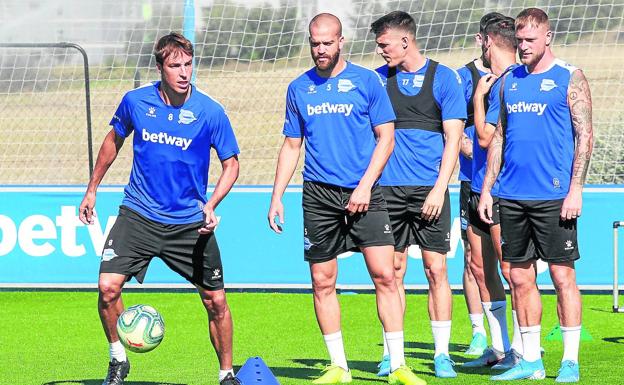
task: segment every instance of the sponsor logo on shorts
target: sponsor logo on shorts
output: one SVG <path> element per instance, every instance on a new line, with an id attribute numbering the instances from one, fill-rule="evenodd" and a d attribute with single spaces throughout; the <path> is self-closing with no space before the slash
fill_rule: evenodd
<path id="1" fill-rule="evenodd" d="M 549 91 L 557 87 L 556 83 L 551 79 L 543 79 L 540 85 L 540 91 Z"/>
<path id="2" fill-rule="evenodd" d="M 222 278 L 221 269 L 217 268 L 215 269 L 213 269 L 211 280 L 217 280 Z"/>
<path id="3" fill-rule="evenodd" d="M 450 240 L 451 236 L 450 232 L 447 232 L 445 242 L 449 242 L 450 244 Z"/>
<path id="4" fill-rule="evenodd" d="M 103 262 L 107 262 L 118 256 L 112 248 L 107 248 L 103 250 L 101 261 L 102 260 Z M 112 244 L 112 240 L 108 242 Z"/>
<path id="5" fill-rule="evenodd" d="M 575 250 L 573 249 L 575 248 L 572 241 L 571 240 L 567 240 L 565 243 L 565 248 L 563 249 L 567 251 L 571 250 Z"/>
<path id="6" fill-rule="evenodd" d="M 196 120 L 197 120 L 193 112 L 189 110 L 181 109 L 179 115 L 178 125 L 179 124 L 189 124 Z"/>
<path id="7" fill-rule="evenodd" d="M 338 92 L 342 92 L 345 93 L 350 91 L 356 88 L 356 86 L 348 79 L 339 79 L 338 82 L 337 86 L 338 88 Z"/>
<path id="8" fill-rule="evenodd" d="M 385 224 L 384 227 L 384 234 L 391 234 L 392 232 L 389 224 Z"/>

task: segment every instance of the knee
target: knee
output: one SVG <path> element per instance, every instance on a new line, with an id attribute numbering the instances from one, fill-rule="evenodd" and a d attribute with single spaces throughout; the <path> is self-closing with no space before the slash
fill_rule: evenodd
<path id="1" fill-rule="evenodd" d="M 448 280 L 447 274 L 447 270 L 446 265 L 443 260 L 439 260 L 426 267 L 425 272 L 428 280 L 430 284 L 434 285 L 434 286 L 442 284 Z"/>
<path id="2" fill-rule="evenodd" d="M 568 293 L 579 290 L 578 289 L 574 278 L 567 275 L 562 274 L 560 275 L 552 275 L 553 284 L 558 294 L 559 293 Z"/>
<path id="3" fill-rule="evenodd" d="M 511 277 L 511 270 L 509 264 L 505 264 L 501 266 L 501 272 L 505 280 L 510 286 L 511 287 L 512 286 Z"/>
<path id="4" fill-rule="evenodd" d="M 534 277 L 533 279 L 520 269 L 510 269 L 509 276 L 509 280 L 512 290 L 519 294 L 526 293 L 526 292 L 536 288 L 536 283 Z"/>
<path id="5" fill-rule="evenodd" d="M 470 263 L 470 270 L 474 278 L 478 283 L 480 282 L 484 282 L 485 276 L 483 269 L 483 266 L 479 264 L 473 259 Z"/>
<path id="6" fill-rule="evenodd" d="M 323 275 L 312 276 L 312 288 L 315 296 L 325 296 L 330 295 L 335 292 L 335 281 L 330 277 Z"/>
<path id="7" fill-rule="evenodd" d="M 376 287 L 380 288 L 391 288 L 396 286 L 396 279 L 403 279 L 404 270 L 400 269 L 389 269 L 385 268 L 385 269 L 371 273 L 371 277 Z"/>
<path id="8" fill-rule="evenodd" d="M 223 318 L 228 310 L 228 307 L 224 290 L 218 290 L 216 291 L 204 291 L 201 296 L 203 304 L 211 319 L 216 318 Z"/>
<path id="9" fill-rule="evenodd" d="M 102 307 L 106 308 L 118 300 L 121 294 L 121 287 L 118 283 L 107 280 L 100 280 L 98 285 L 99 293 L 99 302 Z"/>

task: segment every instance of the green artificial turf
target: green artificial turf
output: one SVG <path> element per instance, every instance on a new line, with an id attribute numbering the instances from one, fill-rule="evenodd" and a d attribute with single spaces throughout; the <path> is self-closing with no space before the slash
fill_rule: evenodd
<path id="1" fill-rule="evenodd" d="M 50 385 L 73 384 L 100 385 L 106 371 L 108 356 L 108 348 L 97 313 L 97 292 L 0 292 L 0 385 Z M 241 367 L 248 357 L 259 356 L 267 363 L 282 385 L 309 384 L 327 359 L 327 353 L 315 320 L 311 294 L 243 293 L 230 293 L 228 297 L 235 324 L 234 364 Z M 173 385 L 217 384 L 218 364 L 208 338 L 206 316 L 198 296 L 193 293 L 124 293 L 125 306 L 140 303 L 150 304 L 160 311 L 165 321 L 166 331 L 163 343 L 154 351 L 143 354 L 128 353 L 132 367 L 126 385 L 168 384 Z M 611 297 L 606 295 L 584 295 L 583 327 L 593 340 L 582 342 L 580 351 L 581 384 L 624 384 L 622 364 L 624 353 L 624 314 L 611 314 Z M 432 340 L 425 295 L 409 295 L 405 330 L 407 363 L 430 384 L 489 384 L 489 369 L 470 373 L 459 366 L 469 358 L 462 354 L 470 338 L 470 326 L 463 297 L 454 295 L 453 329 L 450 350 L 460 376 L 454 380 L 438 380 L 432 374 Z M 380 325 L 376 315 L 374 296 L 369 294 L 344 295 L 340 296 L 343 314 L 343 333 L 348 361 L 353 373 L 353 384 L 381 384 L 387 381 L 375 377 L 376 365 L 382 354 Z M 561 341 L 544 338 L 557 325 L 554 295 L 545 295 L 542 340 L 547 379 L 541 383 L 554 383 L 562 352 Z"/>

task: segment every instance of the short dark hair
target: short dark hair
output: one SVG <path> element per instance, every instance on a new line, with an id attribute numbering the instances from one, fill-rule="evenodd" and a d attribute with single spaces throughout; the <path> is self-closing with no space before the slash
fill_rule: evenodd
<path id="1" fill-rule="evenodd" d="M 498 46 L 503 46 L 515 51 L 518 45 L 515 33 L 515 22 L 514 18 L 502 16 L 504 18 L 492 20 L 485 26 L 484 33 L 484 38 L 487 36 L 492 38 L 496 41 Z"/>
<path id="2" fill-rule="evenodd" d="M 546 25 L 547 29 L 550 29 L 550 24 L 548 16 L 544 11 L 538 8 L 527 8 L 519 13 L 515 20 L 516 26 L 515 24 L 516 29 L 521 29 L 529 25 L 534 26 L 538 26 L 544 24 Z"/>
<path id="3" fill-rule="evenodd" d="M 170 33 L 161 37 L 155 45 L 153 54 L 158 64 L 163 65 L 167 57 L 171 55 L 174 51 L 181 50 L 192 57 L 194 54 L 193 44 L 185 37 L 181 34 L 176 32 L 170 32 Z"/>
<path id="4" fill-rule="evenodd" d="M 482 16 L 480 20 L 479 27 L 479 33 L 483 34 L 487 25 L 491 22 L 494 21 L 505 18 L 506 16 L 498 12 L 491 12 Z"/>
<path id="5" fill-rule="evenodd" d="M 378 35 L 385 33 L 389 29 L 398 29 L 411 34 L 415 37 L 416 35 L 416 25 L 415 21 L 411 15 L 402 11 L 393 11 L 381 17 L 372 23 L 370 27 L 373 34 Z"/>

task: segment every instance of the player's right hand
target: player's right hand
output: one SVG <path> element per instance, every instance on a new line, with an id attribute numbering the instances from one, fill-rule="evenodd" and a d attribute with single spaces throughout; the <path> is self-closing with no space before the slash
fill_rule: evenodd
<path id="1" fill-rule="evenodd" d="M 93 218 L 97 216 L 94 209 L 95 205 L 96 198 L 96 194 L 92 192 L 86 192 L 84 197 L 79 207 L 79 218 L 82 223 L 87 224 L 93 224 L 94 220 Z"/>
<path id="2" fill-rule="evenodd" d="M 493 217 L 493 199 L 490 193 L 486 191 L 482 191 L 479 202 L 478 209 L 479 215 L 482 221 L 487 224 L 493 224 L 492 215 Z"/>
<path id="3" fill-rule="evenodd" d="M 482 96 L 488 93 L 494 83 L 498 77 L 496 75 L 492 74 L 487 74 L 483 76 L 482 76 L 479 81 L 475 90 L 475 95 L 480 95 Z"/>
<path id="4" fill-rule="evenodd" d="M 275 232 L 279 234 L 282 233 L 282 227 L 284 223 L 284 208 L 280 199 L 276 201 L 272 201 L 269 209 L 268 216 L 268 220 L 270 228 Z M 279 225 L 276 221 L 276 217 L 279 218 Z"/>

